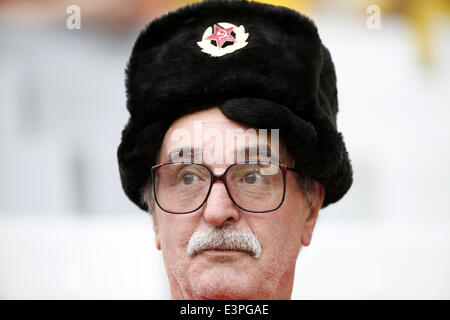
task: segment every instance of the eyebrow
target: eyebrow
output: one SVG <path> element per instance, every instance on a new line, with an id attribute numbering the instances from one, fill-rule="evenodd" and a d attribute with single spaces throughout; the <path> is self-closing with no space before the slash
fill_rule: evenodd
<path id="1" fill-rule="evenodd" d="M 197 153 L 202 154 L 202 149 L 200 148 L 195 148 L 188 146 L 180 146 L 175 148 L 171 150 L 170 149 L 166 157 L 165 161 L 173 161 L 174 157 L 177 155 L 178 157 L 183 158 L 189 156 L 193 161 L 193 156 Z"/>

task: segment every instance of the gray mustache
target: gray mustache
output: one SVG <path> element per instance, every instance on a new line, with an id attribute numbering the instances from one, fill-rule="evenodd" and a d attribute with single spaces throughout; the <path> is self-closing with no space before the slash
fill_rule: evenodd
<path id="1" fill-rule="evenodd" d="M 257 259 L 260 257 L 262 249 L 259 241 L 254 233 L 249 230 L 237 230 L 236 228 L 227 226 L 223 227 L 212 227 L 207 230 L 200 230 L 193 233 L 185 250 L 190 257 L 204 250 L 213 249 L 228 249 L 241 250 L 250 253 L 253 258 Z"/>

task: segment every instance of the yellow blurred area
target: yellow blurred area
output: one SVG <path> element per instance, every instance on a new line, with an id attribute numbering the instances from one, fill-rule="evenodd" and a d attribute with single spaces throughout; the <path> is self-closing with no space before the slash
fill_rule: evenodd
<path id="1" fill-rule="evenodd" d="M 450 1 L 446 0 L 398 0 L 394 1 L 384 0 L 378 1 L 378 2 L 383 12 L 390 14 L 395 14 L 404 17 L 410 25 L 414 32 L 418 50 L 421 61 L 426 64 L 431 64 L 433 57 L 433 47 L 431 37 L 433 30 L 433 22 L 437 19 L 443 17 L 448 19 L 450 12 Z"/>
<path id="2" fill-rule="evenodd" d="M 300 11 L 304 13 L 308 13 L 310 8 L 310 3 L 311 5 L 312 1 L 306 0 L 267 0 L 263 1 L 252 1 L 255 2 L 260 2 L 274 5 L 283 6 Z M 181 5 L 186 4 L 191 4 L 199 1 L 182 0 L 178 0 L 178 1 Z"/>
<path id="3" fill-rule="evenodd" d="M 376 1 L 368 0 L 270 0 L 258 1 L 259 2 L 288 7 L 312 16 L 323 11 L 339 12 L 360 17 L 366 15 L 366 8 L 371 5 L 376 5 L 380 7 L 382 22 L 386 16 L 397 16 L 404 20 L 411 30 L 414 38 L 416 55 L 422 64 L 428 65 L 433 62 L 436 48 L 432 41 L 435 21 L 441 19 L 448 19 L 450 12 L 450 0 L 380 0 Z M 75 4 L 82 8 L 83 20 L 98 25 L 103 25 L 113 31 L 119 31 L 134 25 L 144 25 L 153 19 L 182 6 L 201 1 L 185 0 L 134 0 L 130 1 L 110 0 L 100 0 L 96 1 L 78 0 Z M 31 1 L 27 0 L 0 0 L 0 19 L 14 21 L 22 24 L 39 23 L 60 19 L 67 6 L 71 5 L 73 1 L 67 0 L 56 1 L 50 0 Z"/>

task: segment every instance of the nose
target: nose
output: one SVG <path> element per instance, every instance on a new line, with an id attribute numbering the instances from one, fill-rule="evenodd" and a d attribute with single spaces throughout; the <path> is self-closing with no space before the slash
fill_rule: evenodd
<path id="1" fill-rule="evenodd" d="M 227 223 L 234 223 L 239 220 L 240 216 L 239 208 L 234 204 L 230 198 L 222 181 L 216 181 L 213 185 L 209 194 L 203 214 L 203 216 L 206 222 L 214 226 L 221 226 Z"/>

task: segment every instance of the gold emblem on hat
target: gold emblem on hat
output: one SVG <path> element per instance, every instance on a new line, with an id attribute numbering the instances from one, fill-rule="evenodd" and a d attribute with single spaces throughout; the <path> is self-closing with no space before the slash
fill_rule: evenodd
<path id="1" fill-rule="evenodd" d="M 247 39 L 249 35 L 241 24 L 239 27 L 232 24 L 224 22 L 221 22 L 214 25 L 214 32 L 212 27 L 208 27 L 203 34 L 202 41 L 197 42 L 198 46 L 202 48 L 202 52 L 208 53 L 213 57 L 219 57 L 231 53 L 244 47 L 248 44 Z"/>

